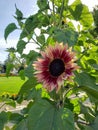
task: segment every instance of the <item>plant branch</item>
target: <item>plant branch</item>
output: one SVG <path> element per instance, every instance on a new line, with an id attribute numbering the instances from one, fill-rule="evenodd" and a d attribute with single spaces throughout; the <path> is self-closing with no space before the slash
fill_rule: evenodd
<path id="1" fill-rule="evenodd" d="M 87 51 L 87 49 L 83 51 L 82 54 L 77 61 L 80 61 L 83 56 L 84 56 Z"/>
<path id="2" fill-rule="evenodd" d="M 53 14 L 55 14 L 55 12 L 54 7 L 55 9 L 54 4 L 54 0 L 53 0 L 52 4 L 53 8 Z"/>
<path id="3" fill-rule="evenodd" d="M 60 27 L 62 17 L 64 6 L 64 4 L 65 0 L 62 0 L 62 5 L 60 13 L 59 25 Z"/>
<path id="4" fill-rule="evenodd" d="M 32 37 L 31 39 L 38 45 L 41 47 L 41 45 Z M 25 29 L 26 33 L 29 35 L 28 31 Z"/>

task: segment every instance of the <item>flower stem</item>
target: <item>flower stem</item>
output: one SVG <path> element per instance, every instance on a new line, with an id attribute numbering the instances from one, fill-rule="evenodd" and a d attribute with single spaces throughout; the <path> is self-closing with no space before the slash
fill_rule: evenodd
<path id="1" fill-rule="evenodd" d="M 68 88 L 66 92 L 66 89 L 63 94 L 63 102 L 64 104 L 67 94 L 74 88 L 70 87 L 72 88 Z"/>

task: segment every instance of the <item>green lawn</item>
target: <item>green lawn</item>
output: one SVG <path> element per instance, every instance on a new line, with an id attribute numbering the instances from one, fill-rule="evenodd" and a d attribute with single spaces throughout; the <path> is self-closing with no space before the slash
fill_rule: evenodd
<path id="1" fill-rule="evenodd" d="M 20 79 L 20 77 L 16 77 L 12 76 L 14 77 L 7 77 L 9 78 L 5 77 L 0 77 L 0 95 L 2 95 L 4 93 L 17 94 L 21 86 L 25 81 Z"/>

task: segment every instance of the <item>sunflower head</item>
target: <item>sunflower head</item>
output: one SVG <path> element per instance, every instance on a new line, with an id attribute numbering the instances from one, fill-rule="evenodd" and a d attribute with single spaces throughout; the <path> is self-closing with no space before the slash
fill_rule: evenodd
<path id="1" fill-rule="evenodd" d="M 42 51 L 41 53 L 42 57 L 37 59 L 37 61 L 35 61 L 33 65 L 35 69 L 36 70 L 35 75 L 38 80 L 38 82 L 44 83 L 43 84 L 43 85 L 48 91 L 52 91 L 54 88 L 58 92 L 61 87 L 64 83 L 64 80 L 70 80 L 73 75 L 73 71 L 77 69 L 78 67 L 76 63 L 74 63 L 76 59 L 75 56 L 75 54 L 70 47 L 69 49 L 67 44 L 65 45 L 57 43 L 53 46 L 50 45 L 46 47 L 45 51 Z"/>

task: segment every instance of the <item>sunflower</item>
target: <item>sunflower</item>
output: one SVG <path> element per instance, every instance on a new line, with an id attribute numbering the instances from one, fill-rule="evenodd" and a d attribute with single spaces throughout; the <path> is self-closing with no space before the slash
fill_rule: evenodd
<path id="1" fill-rule="evenodd" d="M 55 88 L 57 93 L 61 87 L 64 83 L 64 80 L 70 80 L 73 75 L 73 71 L 77 69 L 78 67 L 76 63 L 74 63 L 76 59 L 75 57 L 75 53 L 73 51 L 72 53 L 72 48 L 68 48 L 68 45 L 63 45 L 63 43 L 56 43 L 54 46 L 50 45 L 46 47 L 45 51 L 43 51 L 41 52 L 42 58 L 38 58 L 37 61 L 35 61 L 33 65 L 35 70 L 36 70 L 35 75 L 38 81 L 38 82 L 43 83 L 44 88 L 45 88 L 49 91 L 53 91 Z"/>

